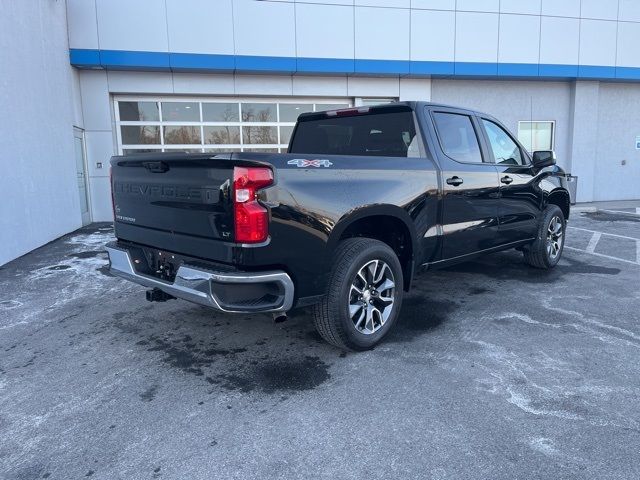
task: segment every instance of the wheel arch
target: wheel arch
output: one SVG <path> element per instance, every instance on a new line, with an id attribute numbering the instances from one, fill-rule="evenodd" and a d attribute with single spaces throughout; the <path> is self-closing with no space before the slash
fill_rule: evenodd
<path id="1" fill-rule="evenodd" d="M 545 207 L 552 204 L 558 206 L 562 211 L 566 220 L 570 219 L 569 218 L 570 212 L 570 194 L 566 189 L 562 188 L 556 188 L 549 193 L 546 199 Z"/>
<path id="2" fill-rule="evenodd" d="M 342 217 L 333 229 L 329 239 L 328 246 L 330 252 L 334 252 L 340 241 L 348 238 L 361 237 L 372 238 L 383 242 L 390 246 L 399 258 L 403 270 L 404 288 L 407 292 L 411 285 L 414 269 L 414 263 L 418 250 L 415 228 L 412 220 L 406 211 L 399 207 L 391 205 L 374 205 L 357 209 Z"/>

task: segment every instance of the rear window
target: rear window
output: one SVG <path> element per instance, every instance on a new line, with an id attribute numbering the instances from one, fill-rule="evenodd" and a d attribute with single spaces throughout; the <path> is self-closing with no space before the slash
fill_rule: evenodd
<path id="1" fill-rule="evenodd" d="M 437 131 L 443 151 L 449 157 L 460 162 L 468 162 L 479 163 L 483 161 L 477 136 L 470 117 L 466 115 L 441 112 L 434 112 L 434 117 Z"/>
<path id="2" fill-rule="evenodd" d="M 298 122 L 288 153 L 307 154 L 347 155 L 402 157 L 418 157 L 419 153 L 413 114 L 410 110 L 385 113 L 377 112 L 352 116 L 336 117 L 317 116 Z"/>

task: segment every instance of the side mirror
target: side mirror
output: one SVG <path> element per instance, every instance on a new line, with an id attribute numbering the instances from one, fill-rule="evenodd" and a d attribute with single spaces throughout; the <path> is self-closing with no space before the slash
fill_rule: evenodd
<path id="1" fill-rule="evenodd" d="M 547 151 L 535 151 L 533 154 L 533 166 L 537 168 L 542 168 L 550 166 L 555 165 L 556 161 L 556 156 L 554 150 L 549 150 Z"/>

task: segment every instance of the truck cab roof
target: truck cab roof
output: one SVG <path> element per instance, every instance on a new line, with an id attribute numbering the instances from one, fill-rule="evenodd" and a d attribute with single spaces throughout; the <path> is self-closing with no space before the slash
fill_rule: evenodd
<path id="1" fill-rule="evenodd" d="M 424 107 L 438 107 L 457 110 L 472 115 L 480 115 L 492 118 L 492 116 L 486 113 L 463 107 L 435 102 L 419 101 L 399 101 L 382 104 L 356 107 L 351 107 L 343 109 L 304 113 L 299 116 L 299 120 L 303 121 L 325 115 L 329 112 L 334 112 L 338 115 L 345 113 L 353 112 L 353 114 L 363 113 L 367 113 L 372 110 L 377 111 L 385 110 L 396 111 L 406 108 L 416 111 Z"/>

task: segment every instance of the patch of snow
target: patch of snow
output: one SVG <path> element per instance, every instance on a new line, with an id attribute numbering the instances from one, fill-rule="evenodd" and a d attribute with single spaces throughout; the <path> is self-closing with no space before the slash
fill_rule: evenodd
<path id="1" fill-rule="evenodd" d="M 555 456 L 558 452 L 552 439 L 544 437 L 537 437 L 530 440 L 530 445 L 533 449 L 538 451 L 548 456 Z"/>

